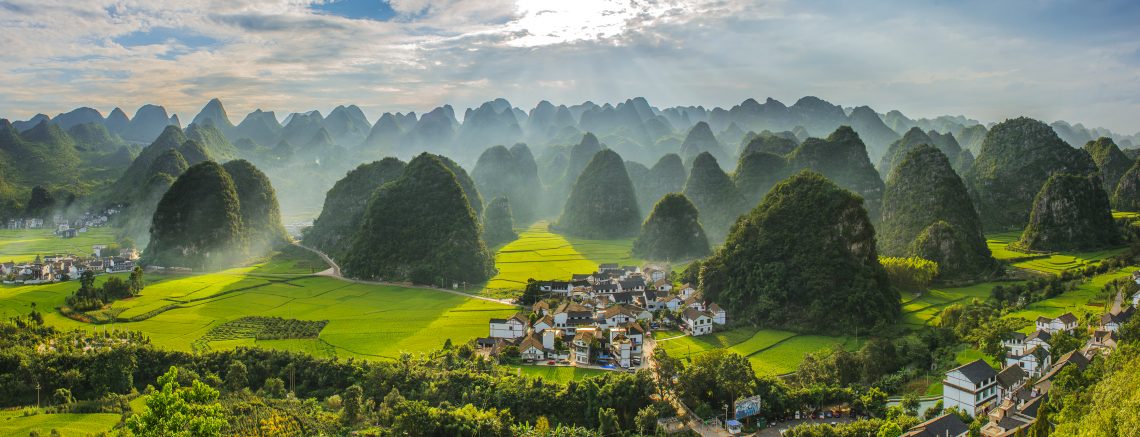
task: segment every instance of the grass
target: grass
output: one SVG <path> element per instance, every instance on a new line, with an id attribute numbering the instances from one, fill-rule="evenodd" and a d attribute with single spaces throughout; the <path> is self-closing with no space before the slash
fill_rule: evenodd
<path id="1" fill-rule="evenodd" d="M 84 436 L 108 431 L 120 421 L 120 415 L 112 413 L 78 414 L 38 414 L 30 416 L 23 416 L 21 411 L 0 411 L 0 435 L 13 436 L 26 436 L 34 432 L 44 436 L 50 435 L 52 430 L 56 430 L 63 436 Z"/>
<path id="2" fill-rule="evenodd" d="M 198 275 L 146 275 L 147 286 L 138 297 L 114 302 L 109 309 L 121 318 L 113 327 L 138 330 L 148 335 L 157 346 L 175 350 L 226 349 L 241 346 L 257 346 L 306 352 L 325 357 L 329 356 L 386 359 L 398 357 L 402 352 L 425 352 L 439 348 L 447 338 L 458 344 L 487 334 L 487 319 L 498 317 L 507 317 L 517 310 L 513 307 L 433 290 L 348 282 L 332 278 L 309 276 L 310 260 L 287 253 L 251 266 Z M 315 339 L 260 340 L 249 338 L 219 341 L 199 341 L 211 328 L 249 315 L 329 322 Z M 67 319 L 51 309 L 59 306 L 79 285 L 74 282 L 38 286 L 0 287 L 0 316 L 7 317 L 28 312 L 34 302 L 49 324 L 62 328 L 106 329 Z M 145 318 L 139 321 L 122 322 L 129 317 Z"/>
<path id="3" fill-rule="evenodd" d="M 108 245 L 117 242 L 114 229 L 105 227 L 89 228 L 88 232 L 79 234 L 76 238 L 66 239 L 56 236 L 53 229 L 10 230 L 6 229 L 0 229 L 0 262 L 25 262 L 34 260 L 37 255 L 66 254 L 89 256 L 93 253 L 92 245 Z"/>
<path id="4" fill-rule="evenodd" d="M 1107 297 L 1102 296 L 1104 286 L 1113 280 L 1129 276 L 1138 267 L 1130 266 L 1096 276 L 1079 285 L 1073 290 L 1067 291 L 1058 296 L 1029 304 L 1024 309 L 1006 315 L 1007 319 L 1018 317 L 1032 321 L 1042 316 L 1051 318 L 1056 317 L 1067 312 L 1071 312 L 1079 318 L 1084 318 L 1086 314 L 1098 315 L 1104 312 L 1104 306 L 1107 302 Z M 1030 333 L 1034 329 L 1032 324 L 1022 330 Z"/>
<path id="5" fill-rule="evenodd" d="M 992 357 L 987 356 L 979 350 L 966 346 L 961 347 L 955 356 L 955 360 L 958 365 L 964 365 L 982 358 L 984 360 L 993 367 L 999 368 L 1004 367 L 1003 363 L 996 362 Z"/>
<path id="6" fill-rule="evenodd" d="M 618 263 L 622 265 L 640 265 L 642 261 L 632 258 L 629 254 L 633 239 L 615 240 L 587 240 L 568 238 L 550 231 L 548 222 L 540 221 L 519 233 L 519 238 L 499 248 L 495 256 L 498 274 L 489 281 L 478 294 L 497 296 L 516 296 L 520 294 L 529 279 L 542 280 L 560 279 L 567 280 L 574 274 L 595 272 L 600 263 Z"/>
<path id="7" fill-rule="evenodd" d="M 780 342 L 769 348 L 763 350 L 748 357 L 755 372 L 759 375 L 780 375 L 794 372 L 806 354 L 833 347 L 836 343 L 851 351 L 857 350 L 862 344 L 862 340 L 857 341 L 852 337 L 836 337 L 813 335 L 798 335 Z"/>
<path id="8" fill-rule="evenodd" d="M 699 337 L 689 337 L 669 338 L 681 334 L 677 332 L 656 333 L 659 348 L 663 348 L 670 356 L 677 358 L 691 358 L 708 351 L 718 349 L 727 349 L 748 358 L 754 369 L 759 375 L 778 375 L 794 372 L 805 354 L 832 347 L 838 343 L 850 350 L 856 350 L 862 344 L 849 337 L 837 337 L 813 335 L 798 335 L 792 332 L 766 329 L 736 328 L 730 330 Z"/>
<path id="9" fill-rule="evenodd" d="M 1124 247 L 1096 251 L 1048 253 L 1030 253 L 1018 251 L 1010 248 L 1009 244 L 1017 241 L 1020 236 L 1020 232 L 1005 232 L 986 235 L 987 244 L 995 259 L 1008 261 L 1015 267 L 1040 273 L 1051 274 L 1058 274 L 1070 269 L 1079 268 L 1094 262 L 1117 255 L 1124 251 Z"/>
<path id="10" fill-rule="evenodd" d="M 510 366 L 514 371 L 526 376 L 540 378 L 547 381 L 555 381 L 561 383 L 565 383 L 574 380 L 580 380 L 584 378 L 600 375 L 608 371 L 604 370 L 581 368 L 565 366 L 527 365 L 525 366 Z"/>
<path id="11" fill-rule="evenodd" d="M 1012 282 L 985 282 L 962 287 L 931 289 L 916 297 L 912 295 L 903 296 L 901 323 L 907 328 L 918 329 L 925 325 L 935 323 L 938 316 L 946 306 L 957 303 L 967 303 L 973 299 L 985 300 L 989 298 L 991 289 L 997 284 L 1012 284 Z"/>

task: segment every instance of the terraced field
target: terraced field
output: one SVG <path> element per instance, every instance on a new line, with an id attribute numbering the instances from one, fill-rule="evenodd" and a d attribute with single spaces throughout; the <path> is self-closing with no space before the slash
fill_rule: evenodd
<path id="1" fill-rule="evenodd" d="M 0 229 L 0 262 L 24 262 L 33 260 L 37 255 L 60 254 L 91 255 L 93 245 L 99 244 L 108 245 L 116 242 L 114 228 L 103 228 L 89 228 L 88 232 L 79 234 L 76 238 L 65 239 L 54 235 L 53 230 L 45 229 L 19 230 Z"/>
<path id="2" fill-rule="evenodd" d="M 996 259 L 1009 261 L 1015 267 L 1047 274 L 1058 274 L 1068 269 L 1079 268 L 1094 262 L 1120 254 L 1127 249 L 1123 247 L 1098 251 L 1082 252 L 1071 252 L 1044 254 L 1027 253 L 1008 248 L 1009 244 L 1015 242 L 1020 236 L 1020 232 L 1007 232 L 987 235 L 987 244 Z"/>
<path id="3" fill-rule="evenodd" d="M 1056 297 L 1029 304 L 1025 309 L 1007 315 L 1006 317 L 1019 317 L 1031 321 L 1041 316 L 1052 318 L 1071 311 L 1079 318 L 1083 318 L 1088 314 L 1098 315 L 1103 314 L 1111 296 L 1103 295 L 1103 286 L 1115 279 L 1127 277 L 1139 267 L 1132 266 L 1097 276 L 1080 285 L 1074 290 L 1068 291 Z M 1028 333 L 1033 330 L 1032 324 L 1022 330 Z"/>
<path id="4" fill-rule="evenodd" d="M 624 265 L 640 265 L 641 261 L 629 256 L 632 240 L 592 240 L 570 239 L 550 231 L 548 222 L 540 221 L 520 233 L 518 239 L 503 246 L 496 253 L 496 266 L 500 272 L 481 289 L 480 294 L 498 296 L 518 296 L 524 288 L 528 279 L 544 280 L 557 279 L 569 279 L 573 274 L 595 272 L 600 263 L 618 263 Z"/>
<path id="5" fill-rule="evenodd" d="M 988 299 L 993 285 L 1004 284 L 1011 284 L 1015 282 L 986 282 L 963 287 L 934 289 L 928 290 L 919 296 L 909 295 L 904 295 L 902 301 L 902 315 L 900 321 L 908 327 L 916 329 L 933 322 L 946 306 L 956 303 L 966 303 L 975 298 L 982 300 Z"/>
<path id="6" fill-rule="evenodd" d="M 677 331 L 655 333 L 659 348 L 663 348 L 670 356 L 678 358 L 688 358 L 711 350 L 725 348 L 748 358 L 754 370 L 760 375 L 778 375 L 794 372 L 805 354 L 832 347 L 838 343 L 851 350 L 856 350 L 861 343 L 849 337 L 837 337 L 806 335 L 799 335 L 786 331 L 763 329 L 737 328 L 700 337 L 681 336 Z"/>

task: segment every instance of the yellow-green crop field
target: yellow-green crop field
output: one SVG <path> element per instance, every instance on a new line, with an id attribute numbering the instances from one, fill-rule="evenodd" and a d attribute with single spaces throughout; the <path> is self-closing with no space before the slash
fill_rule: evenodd
<path id="1" fill-rule="evenodd" d="M 71 254 L 88 256 L 93 252 L 92 245 L 107 245 L 117 242 L 114 229 L 105 227 L 99 228 L 89 228 L 88 232 L 78 234 L 75 238 L 65 239 L 55 235 L 52 229 L 41 229 L 19 230 L 0 229 L 0 262 L 26 262 L 31 261 L 38 255 L 63 254 Z"/>
<path id="2" fill-rule="evenodd" d="M 1127 249 L 1123 247 L 1096 251 L 1052 253 L 1046 254 L 1021 252 L 1009 247 L 1009 244 L 1015 242 L 1020 236 L 1020 232 L 1006 232 L 986 235 L 987 245 L 996 259 L 1009 261 L 1015 267 L 1040 273 L 1057 274 L 1069 269 L 1078 268 L 1121 253 Z"/>
<path id="3" fill-rule="evenodd" d="M 47 436 L 54 430 L 62 436 L 86 436 L 108 431 L 120 421 L 120 415 L 112 413 L 78 414 L 37 414 L 23 417 L 22 411 L 0 411 L 0 435 L 11 436 L 27 436 L 34 432 L 38 435 Z"/>
<path id="4" fill-rule="evenodd" d="M 32 302 L 44 313 L 47 322 L 61 328 L 111 329 L 120 328 L 137 330 L 147 334 L 156 345 L 176 350 L 221 349 L 242 346 L 256 346 L 308 352 L 320 356 L 358 357 L 383 359 L 397 357 L 402 352 L 422 352 L 438 349 L 447 338 L 458 343 L 486 335 L 488 318 L 507 317 L 515 312 L 515 307 L 432 290 L 350 282 L 332 278 L 309 276 L 311 266 L 308 261 L 285 257 L 245 267 L 204 274 L 186 275 L 146 275 L 147 286 L 138 297 L 117 301 L 107 311 L 120 321 L 113 324 L 91 325 L 71 320 L 54 311 L 79 284 L 72 282 L 35 286 L 0 287 L 0 316 L 8 317 L 29 312 Z M 317 339 L 259 340 L 239 338 L 208 342 L 199 341 L 211 328 L 242 317 L 253 315 L 307 320 L 329 320 Z"/>
<path id="5" fill-rule="evenodd" d="M 568 280 L 573 274 L 595 272 L 600 263 L 618 263 L 624 265 L 641 265 L 642 261 L 629 256 L 632 239 L 616 240 L 588 240 L 568 238 L 550 231 L 548 222 L 540 221 L 519 233 L 519 238 L 499 248 L 495 257 L 498 274 L 489 281 L 480 293 L 488 295 L 520 295 L 529 279 L 542 280 Z"/>
<path id="6" fill-rule="evenodd" d="M 690 358 L 714 349 L 727 349 L 748 358 L 754 370 L 760 375 L 779 375 L 794 372 L 805 354 L 839 345 L 854 351 L 861 344 L 852 337 L 837 337 L 810 335 L 798 335 L 792 332 L 768 329 L 736 328 L 730 330 L 699 337 L 682 336 L 676 331 L 656 333 L 657 346 L 664 349 L 670 356 L 678 358 Z"/>

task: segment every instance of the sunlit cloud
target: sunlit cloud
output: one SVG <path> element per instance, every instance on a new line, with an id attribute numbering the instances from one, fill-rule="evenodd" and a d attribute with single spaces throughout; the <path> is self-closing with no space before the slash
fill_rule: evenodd
<path id="1" fill-rule="evenodd" d="M 558 103 L 615 102 L 642 95 L 656 106 L 686 105 L 731 106 L 747 98 L 773 97 L 789 103 L 807 94 L 848 106 L 867 104 L 883 112 L 894 108 L 916 117 L 958 113 L 990 121 L 1023 114 L 1048 120 L 1063 119 L 1133 133 L 1140 127 L 1140 27 L 1140 5 L 1125 1 L 1089 2 L 984 1 L 920 4 L 900 0 L 883 2 L 699 0 L 389 0 L 185 0 L 181 1 L 95 0 L 0 0 L 0 45 L 6 48 L 0 73 L 0 117 L 25 119 L 40 111 L 52 115 L 84 104 L 107 112 L 119 105 L 130 113 L 144 103 L 160 104 L 188 120 L 209 98 L 220 97 L 235 120 L 258 107 L 284 114 L 356 103 L 374 120 L 382 111 L 425 111 L 447 102 L 461 110 L 500 96 L 525 109 L 543 99 Z"/>

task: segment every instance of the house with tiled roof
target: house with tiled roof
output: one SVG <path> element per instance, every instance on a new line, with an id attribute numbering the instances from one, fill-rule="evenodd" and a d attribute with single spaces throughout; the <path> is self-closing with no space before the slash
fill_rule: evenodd
<path id="1" fill-rule="evenodd" d="M 523 360 L 540 361 L 546 358 L 546 350 L 541 339 L 537 336 L 532 334 L 523 338 L 518 347 L 520 356 Z"/>
<path id="2" fill-rule="evenodd" d="M 1055 318 L 1050 318 L 1041 316 L 1035 321 L 1037 330 L 1044 331 L 1053 334 L 1061 331 L 1072 332 L 1077 328 L 1079 320 L 1070 311 Z"/>
<path id="3" fill-rule="evenodd" d="M 489 320 L 489 337 L 494 338 L 498 338 L 511 339 L 520 338 L 526 335 L 526 330 L 529 324 L 529 320 L 525 314 L 519 313 L 507 319 L 502 319 L 494 318 Z"/>
<path id="4" fill-rule="evenodd" d="M 690 307 L 685 309 L 682 314 L 682 318 L 684 330 L 692 336 L 698 336 L 708 334 L 713 332 L 713 323 L 712 318 L 707 312 L 698 310 Z"/>
<path id="5" fill-rule="evenodd" d="M 972 362 L 950 370 L 946 374 L 943 381 L 943 402 L 944 408 L 956 407 L 973 417 L 982 412 L 996 400 L 998 395 L 997 372 L 981 358 Z"/>
<path id="6" fill-rule="evenodd" d="M 718 325 L 722 325 L 726 324 L 727 320 L 727 312 L 718 305 L 714 303 L 709 305 L 707 311 L 712 317 L 713 323 Z"/>
<path id="7" fill-rule="evenodd" d="M 960 419 L 957 415 L 951 414 L 946 414 L 919 424 L 913 427 L 899 437 L 964 437 L 969 435 L 969 426 Z"/>

